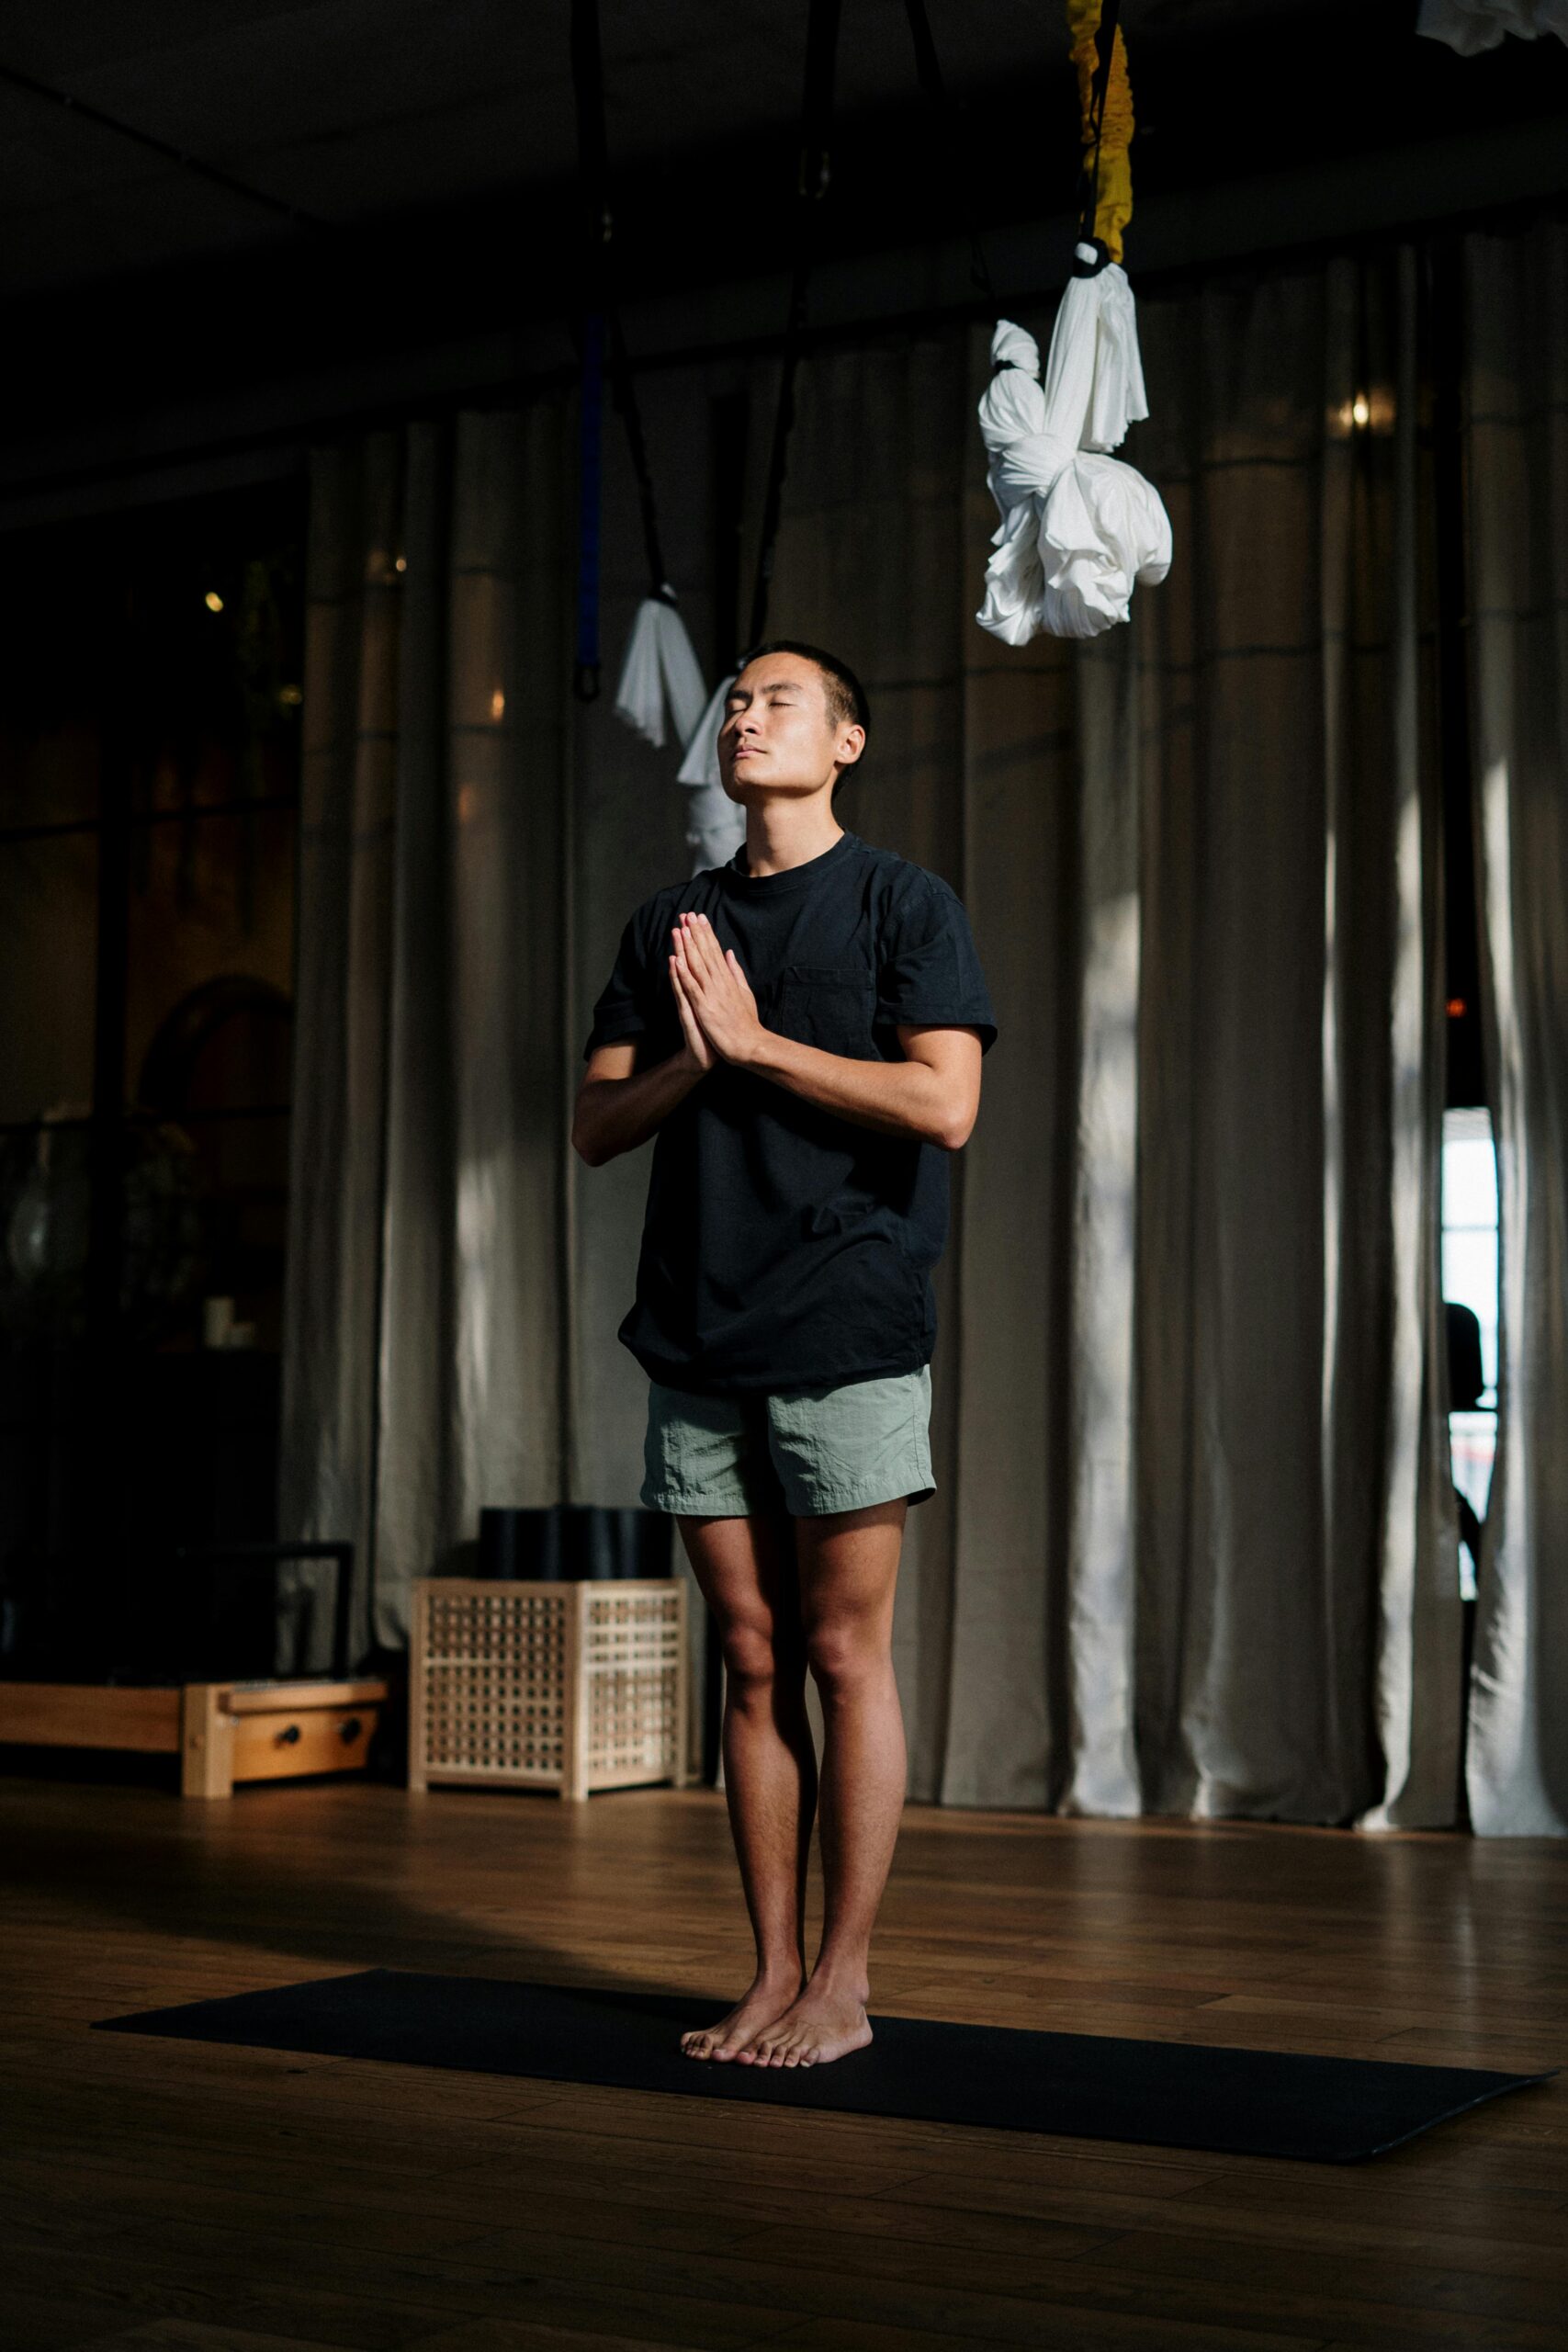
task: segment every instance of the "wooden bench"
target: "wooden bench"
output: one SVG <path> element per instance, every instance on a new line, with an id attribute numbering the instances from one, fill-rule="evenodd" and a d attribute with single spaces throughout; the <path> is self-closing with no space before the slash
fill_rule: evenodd
<path id="1" fill-rule="evenodd" d="M 389 1687 L 382 1679 L 336 1680 L 200 1682 L 165 1688 L 0 1681 L 0 1742 L 176 1755 L 181 1758 L 181 1792 L 187 1797 L 229 1798 L 236 1783 L 362 1769 Z"/>

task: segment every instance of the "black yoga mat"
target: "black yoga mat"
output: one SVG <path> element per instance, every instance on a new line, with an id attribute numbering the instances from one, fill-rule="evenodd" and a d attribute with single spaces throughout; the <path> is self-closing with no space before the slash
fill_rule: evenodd
<path id="1" fill-rule="evenodd" d="M 649 1995 L 513 1981 L 375 1970 L 96 2021 L 103 2030 L 792 2106 L 1209 2150 L 1348 2163 L 1373 2155 L 1495 2096 L 1549 2076 L 876 2017 L 870 2047 L 829 2064 L 788 2070 L 689 2060 L 678 2047 L 682 2030 L 716 2022 L 732 2004 L 677 1995 Z"/>

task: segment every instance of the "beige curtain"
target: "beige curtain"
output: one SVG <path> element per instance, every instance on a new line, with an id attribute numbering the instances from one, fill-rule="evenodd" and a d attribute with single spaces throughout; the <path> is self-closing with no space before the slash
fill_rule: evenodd
<path id="1" fill-rule="evenodd" d="M 293 1126 L 281 1522 L 287 1533 L 353 1538 L 359 1552 L 359 1635 L 395 1645 L 406 1635 L 408 1584 L 475 1532 L 479 1502 L 556 1499 L 573 1439 L 575 1326 L 562 1311 L 567 1193 L 562 1121 L 572 1052 L 570 966 L 563 962 L 560 884 L 571 821 L 565 554 L 570 441 L 562 412 L 544 405 L 523 414 L 465 413 L 453 424 L 421 423 L 312 453 L 298 989 L 301 1015 Z"/>
<path id="2" fill-rule="evenodd" d="M 818 359 L 804 380 L 773 614 L 776 627 L 839 648 L 867 678 L 874 732 L 842 820 L 942 872 L 966 900 L 999 1012 L 979 1124 L 959 1166 L 933 1376 L 939 1497 L 910 1518 L 896 1625 L 915 1796 L 959 1804 L 1410 1825 L 1455 1817 L 1461 1623 L 1438 1363 L 1438 827 L 1419 662 L 1414 264 L 1409 254 L 1222 285 L 1143 307 L 1153 421 L 1128 447 L 1170 503 L 1178 558 L 1168 582 L 1136 598 L 1133 625 L 1089 648 L 999 648 L 974 625 L 991 509 L 974 422 L 988 338 L 948 335 Z"/>
<path id="3" fill-rule="evenodd" d="M 1172 505 L 1178 562 L 1125 628 L 1090 649 L 998 647 L 974 624 L 992 514 L 975 422 L 988 336 L 966 328 L 819 355 L 803 371 L 769 627 L 835 646 L 865 675 L 874 716 L 870 759 L 837 804 L 840 822 L 942 873 L 966 899 L 1001 1023 L 976 1135 L 956 1162 L 933 1380 L 938 1497 L 910 1516 L 895 1628 L 914 1797 L 964 1804 L 1436 1825 L 1454 1817 L 1461 1617 L 1436 1363 L 1436 820 L 1423 722 L 1412 266 L 1405 256 L 1219 285 L 1143 306 L 1153 420 L 1129 447 Z M 689 866 L 672 761 L 570 701 L 572 414 L 567 403 L 384 435 L 318 457 L 312 543 L 300 1014 L 287 1387 L 286 1524 L 374 1546 L 377 1634 L 400 1638 L 409 1578 L 456 1555 L 484 1501 L 637 1502 L 647 1383 L 613 1335 L 632 1289 L 649 1155 L 584 1170 L 566 1141 L 590 1011 L 631 907 Z M 750 387 L 754 454 L 765 447 L 773 366 L 653 378 L 646 406 L 678 581 L 711 574 L 708 398 Z M 632 486 L 608 447 L 606 650 L 618 652 L 640 582 Z M 689 616 L 711 663 L 711 618 L 699 596 Z"/>
<path id="4" fill-rule="evenodd" d="M 637 1504 L 647 1381 L 613 1336 L 634 1282 L 647 1155 L 588 1172 L 568 1141 L 589 1019 L 629 908 L 691 862 L 674 767 L 611 716 L 615 673 L 643 580 L 635 486 L 621 437 L 606 437 L 603 698 L 587 709 L 571 698 L 577 537 L 575 402 L 556 399 L 358 435 L 311 453 L 295 1079 L 279 1523 L 285 1537 L 350 1538 L 356 1545 L 356 1641 L 404 1642 L 412 1578 L 467 1563 L 483 1505 Z M 650 444 L 669 484 L 663 531 L 678 581 L 701 580 L 708 566 L 708 402 L 745 388 L 748 372 L 732 365 L 650 384 L 642 399 Z M 324 1664 L 325 1616 L 310 1611 L 301 1663 Z M 699 645 L 712 636 L 712 616 L 698 594 L 684 603 Z"/>
<path id="5" fill-rule="evenodd" d="M 1499 1341 L 1499 1430 L 1478 1593 L 1468 1781 L 1474 1826 L 1491 1834 L 1564 1834 L 1568 1825 L 1568 229 L 1550 222 L 1521 235 L 1468 240 L 1468 462 L 1479 885 L 1492 1101 L 1498 1160 L 1502 1288 Z"/>

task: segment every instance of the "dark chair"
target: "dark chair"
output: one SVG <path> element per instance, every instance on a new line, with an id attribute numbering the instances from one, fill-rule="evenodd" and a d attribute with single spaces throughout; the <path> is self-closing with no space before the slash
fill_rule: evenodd
<path id="1" fill-rule="evenodd" d="M 1476 1409 L 1484 1387 L 1479 1318 L 1472 1310 L 1459 1303 L 1445 1300 L 1450 1411 L 1469 1411 Z M 1470 1691 L 1474 1645 L 1476 1600 L 1473 1595 L 1461 1600 L 1461 1685 L 1459 1770 L 1459 1816 L 1468 1822 L 1467 1749 Z M 1477 1579 L 1480 1574 L 1483 1523 L 1469 1499 L 1456 1486 L 1454 1489 L 1460 1540 L 1470 1552 Z"/>
<path id="2" fill-rule="evenodd" d="M 477 1575 L 483 1578 L 556 1581 L 662 1577 L 671 1575 L 671 1522 L 667 1515 L 637 1508 L 558 1505 L 529 1508 L 485 1507 L 480 1513 Z"/>
<path id="3" fill-rule="evenodd" d="M 239 1542 L 177 1546 L 173 1553 L 175 1568 L 174 1630 L 180 1655 L 165 1662 L 180 1680 L 197 1680 L 243 1673 L 260 1680 L 276 1672 L 276 1647 L 279 1617 L 276 1569 L 287 1563 L 304 1560 L 334 1563 L 332 1674 L 338 1681 L 351 1679 L 355 1662 L 351 1654 L 354 1545 L 347 1542 Z"/>

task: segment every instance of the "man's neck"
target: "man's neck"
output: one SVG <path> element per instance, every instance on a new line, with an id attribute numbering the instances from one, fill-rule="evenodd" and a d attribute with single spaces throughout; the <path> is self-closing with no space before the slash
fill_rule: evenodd
<path id="1" fill-rule="evenodd" d="M 743 868 L 753 878 L 782 873 L 821 856 L 843 837 L 844 831 L 826 810 L 821 819 L 815 819 L 811 812 L 780 808 L 771 812 L 749 811 Z"/>

